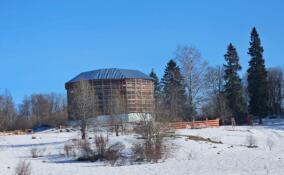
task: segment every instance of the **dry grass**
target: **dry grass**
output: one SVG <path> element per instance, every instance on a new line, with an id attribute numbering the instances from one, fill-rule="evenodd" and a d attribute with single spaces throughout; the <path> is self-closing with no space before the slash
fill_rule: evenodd
<path id="1" fill-rule="evenodd" d="M 256 145 L 257 141 L 256 138 L 252 135 L 248 135 L 246 138 L 246 141 L 248 148 L 255 148 L 258 146 Z"/>
<path id="2" fill-rule="evenodd" d="M 26 161 L 20 161 L 17 165 L 15 171 L 15 175 L 31 175 L 31 163 Z"/>
<path id="3" fill-rule="evenodd" d="M 64 151 L 66 156 L 69 157 L 75 157 L 76 156 L 75 145 L 71 143 L 65 143 L 64 146 Z"/>
<path id="4" fill-rule="evenodd" d="M 98 156 L 103 158 L 105 155 L 107 145 L 108 141 L 108 138 L 106 138 L 101 135 L 97 136 L 95 136 L 95 140 L 94 141 L 97 151 Z"/>
<path id="5" fill-rule="evenodd" d="M 174 134 L 176 135 L 167 135 L 167 137 L 186 137 L 188 139 L 196 141 L 201 141 L 213 143 L 218 144 L 224 144 L 220 141 L 216 141 L 212 140 L 209 138 L 204 138 L 199 136 L 187 135 L 180 135 Z"/>
<path id="6" fill-rule="evenodd" d="M 46 149 L 44 148 L 32 147 L 30 150 L 30 151 L 32 158 L 44 157 L 43 156 L 43 155 Z"/>
<path id="7" fill-rule="evenodd" d="M 274 143 L 272 139 L 271 138 L 267 138 L 266 140 L 266 144 L 270 151 L 271 151 L 274 145 Z"/>

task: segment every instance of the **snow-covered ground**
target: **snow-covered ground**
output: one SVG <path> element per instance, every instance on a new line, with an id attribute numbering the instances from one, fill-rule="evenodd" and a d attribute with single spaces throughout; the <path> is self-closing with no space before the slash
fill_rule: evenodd
<path id="1" fill-rule="evenodd" d="M 183 136 L 175 138 L 167 138 L 166 142 L 171 148 L 170 152 L 166 160 L 162 162 L 153 164 L 149 163 L 145 163 L 138 165 L 129 165 L 112 167 L 101 162 L 78 162 L 68 158 L 60 156 L 64 151 L 63 146 L 66 141 L 73 138 L 79 138 L 79 131 L 70 132 L 48 131 L 30 135 L 0 136 L 0 174 L 5 175 L 14 174 L 15 168 L 17 164 L 20 160 L 26 160 L 31 162 L 32 170 L 32 174 L 37 175 L 51 175 L 78 174 L 87 175 L 91 174 L 112 175 L 118 174 L 125 175 L 159 175 L 173 175 L 208 174 L 212 175 L 216 174 L 233 175 L 241 175 L 245 174 L 252 175 L 265 175 L 270 174 L 279 175 L 284 174 L 284 124 L 282 119 L 273 123 L 268 123 L 264 126 L 241 126 L 233 128 L 229 126 L 225 126 L 218 128 L 192 129 L 177 130 L 176 134 L 181 135 L 192 135 L 199 136 L 222 142 L 224 144 L 218 144 L 200 141 L 196 141 L 190 140 Z M 111 141 L 121 141 L 126 145 L 126 149 L 130 150 L 131 145 L 137 141 L 137 135 L 133 134 L 129 134 L 116 137 L 113 134 Z M 39 158 L 31 158 L 30 147 L 45 148 L 44 156 Z M 247 148 L 247 137 L 251 135 L 256 139 L 257 148 Z M 272 150 L 268 146 L 268 142 L 273 143 Z M 32 139 L 33 135 L 37 139 Z"/>

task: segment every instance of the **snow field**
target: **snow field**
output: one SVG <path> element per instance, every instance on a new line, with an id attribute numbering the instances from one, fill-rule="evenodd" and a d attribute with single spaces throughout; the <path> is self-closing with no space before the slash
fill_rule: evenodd
<path id="1" fill-rule="evenodd" d="M 245 174 L 252 175 L 265 175 L 269 174 L 274 175 L 281 175 L 284 171 L 284 131 L 279 129 L 257 126 L 250 127 L 246 126 L 241 126 L 233 128 L 228 126 L 217 128 L 193 129 L 176 130 L 176 135 L 190 135 L 199 136 L 217 141 L 223 142 L 223 144 L 216 144 L 208 142 L 190 140 L 183 136 L 175 138 L 165 138 L 165 143 L 170 147 L 170 151 L 167 155 L 167 159 L 156 164 L 147 163 L 130 165 L 128 162 L 125 166 L 119 166 L 113 167 L 102 162 L 78 162 L 60 155 L 64 153 L 64 143 L 73 138 L 79 138 L 81 134 L 77 131 L 68 132 L 48 131 L 37 134 L 29 135 L 0 136 L 0 174 L 6 175 L 13 174 L 17 165 L 20 160 L 26 160 L 31 162 L 32 170 L 32 174 L 40 175 L 75 174 L 86 175 L 90 174 L 117 175 L 121 174 L 138 175 L 157 175 L 161 174 L 166 175 L 189 175 L 193 174 L 228 175 L 241 175 Z M 113 133 L 110 137 L 111 144 L 120 140 L 126 147 L 124 154 L 129 154 L 133 144 L 142 140 L 136 138 L 139 136 L 135 134 L 122 135 L 117 138 Z M 43 157 L 36 158 L 32 158 L 30 150 L 33 146 L 41 149 L 45 149 Z M 247 148 L 247 139 L 248 135 L 252 135 L 256 141 L 257 148 Z M 267 139 L 273 143 L 272 149 L 269 148 Z M 93 133 L 89 133 L 89 136 L 93 137 Z M 33 135 L 37 139 L 32 139 Z"/>

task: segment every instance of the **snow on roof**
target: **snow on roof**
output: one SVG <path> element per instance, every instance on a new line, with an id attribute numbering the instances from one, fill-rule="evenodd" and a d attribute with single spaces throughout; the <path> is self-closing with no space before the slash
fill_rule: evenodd
<path id="1" fill-rule="evenodd" d="M 153 78 L 145 74 L 140 71 L 136 70 L 124 69 L 113 68 L 110 68 L 106 69 L 100 69 L 81 73 L 74 78 L 67 82 L 67 83 L 76 82 L 82 80 L 104 79 L 135 79 L 133 78 L 140 79 L 146 79 L 153 80 Z"/>

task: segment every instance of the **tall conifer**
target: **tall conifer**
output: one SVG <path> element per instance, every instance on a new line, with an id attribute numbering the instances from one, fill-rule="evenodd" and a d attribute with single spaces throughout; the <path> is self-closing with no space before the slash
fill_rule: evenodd
<path id="1" fill-rule="evenodd" d="M 166 66 L 164 75 L 161 81 L 161 83 L 163 88 L 164 102 L 170 111 L 170 114 L 173 120 L 181 120 L 181 119 L 185 120 L 185 113 L 186 99 L 187 99 L 186 95 L 184 79 L 181 73 L 179 68 L 174 60 L 170 60 Z"/>
<path id="2" fill-rule="evenodd" d="M 224 64 L 225 73 L 224 78 L 225 81 L 224 92 L 231 112 L 238 123 L 242 123 L 246 120 L 243 118 L 245 110 L 245 102 L 244 98 L 242 94 L 243 90 L 242 89 L 242 85 L 241 80 L 237 72 L 241 70 L 241 66 L 239 64 L 239 58 L 236 50 L 234 46 L 230 43 L 227 48 L 227 52 L 224 56 L 227 63 L 228 64 Z"/>
<path id="3" fill-rule="evenodd" d="M 266 116 L 268 113 L 268 101 L 267 80 L 267 72 L 265 67 L 265 63 L 263 57 L 263 52 L 264 50 L 262 46 L 261 47 L 261 42 L 258 34 L 255 27 L 252 29 L 251 36 L 250 47 L 248 53 L 251 57 L 251 59 L 249 62 L 249 69 L 247 70 L 248 74 L 248 83 L 249 105 L 249 110 L 250 114 L 254 115 L 259 117 L 259 124 L 262 124 L 262 118 Z"/>

